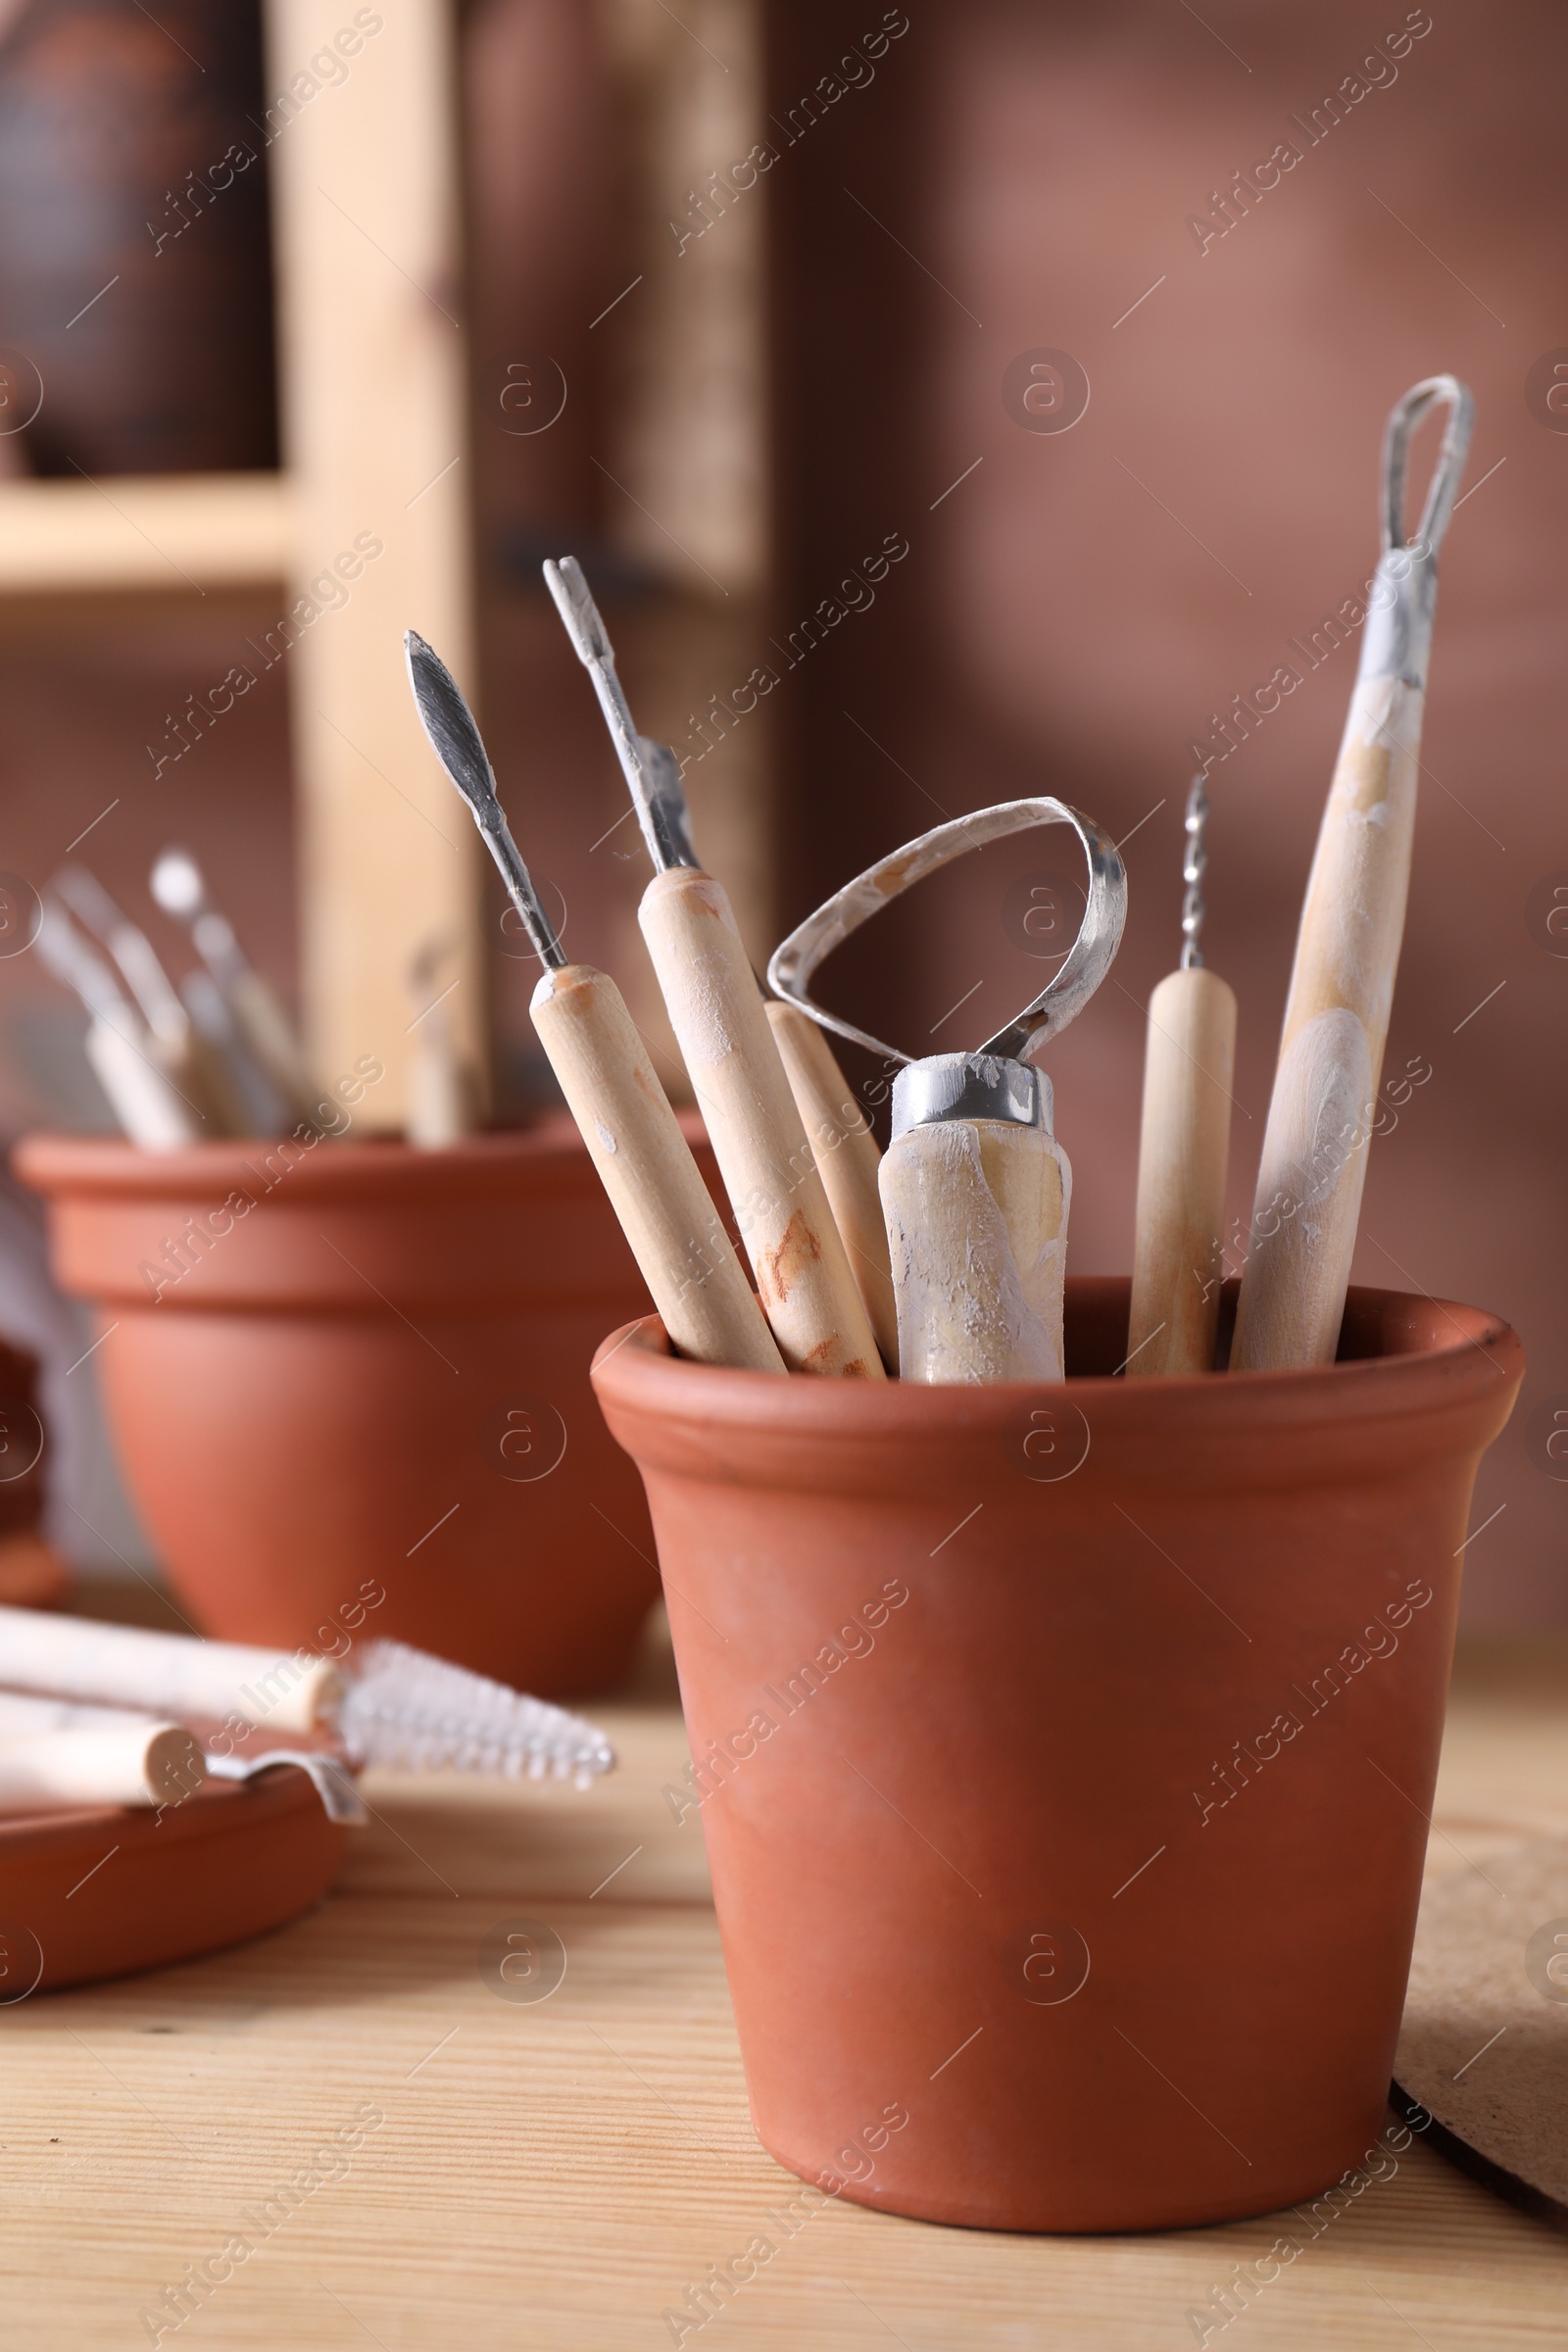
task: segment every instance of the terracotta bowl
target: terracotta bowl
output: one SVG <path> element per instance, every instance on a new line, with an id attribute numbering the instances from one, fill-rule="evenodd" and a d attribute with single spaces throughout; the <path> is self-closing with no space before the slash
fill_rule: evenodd
<path id="1" fill-rule="evenodd" d="M 53 1267 L 64 1289 L 94 1303 L 104 1337 L 94 1356 L 127 1485 L 183 1606 L 210 1635 L 272 1646 L 343 1650 L 345 1617 L 542 1694 L 586 1693 L 622 1678 L 659 1584 L 638 1475 L 608 1436 L 589 1386 L 589 1355 L 608 1326 L 647 1308 L 646 1293 L 573 1125 L 564 1116 L 432 1152 L 391 1142 L 224 1143 L 155 1154 L 117 1141 L 36 1136 L 17 1149 L 17 1172 L 49 1200 Z"/>
<path id="2" fill-rule="evenodd" d="M 1067 1381 L 1055 1387 L 968 1389 L 773 1380 L 676 1362 L 653 1320 L 605 1343 L 594 1377 L 611 1428 L 643 1469 L 663 1568 L 694 1767 L 664 1797 L 677 1818 L 703 1824 L 757 2132 L 778 2160 L 835 2194 L 921 2219 L 1011 2230 L 1097 2231 L 1219 2222 L 1309 2198 L 1362 2158 L 1382 2129 L 1408 1968 L 1443 1724 L 1467 1515 L 1479 1455 L 1505 1424 L 1523 1370 L 1513 1331 L 1476 1309 L 1352 1290 L 1341 1363 L 1304 1372 L 1139 1381 L 1106 1378 L 1125 1354 L 1128 1283 L 1080 1279 L 1067 1285 Z"/>

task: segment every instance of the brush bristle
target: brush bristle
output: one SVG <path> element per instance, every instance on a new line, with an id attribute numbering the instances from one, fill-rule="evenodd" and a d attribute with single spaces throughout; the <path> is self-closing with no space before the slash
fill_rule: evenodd
<path id="1" fill-rule="evenodd" d="M 340 1732 L 357 1763 L 414 1770 L 449 1769 L 500 1777 L 571 1779 L 580 1788 L 614 1765 L 613 1749 L 598 1728 L 569 1712 L 399 1642 L 381 1640 L 369 1645 L 349 1685 L 339 1720 Z"/>

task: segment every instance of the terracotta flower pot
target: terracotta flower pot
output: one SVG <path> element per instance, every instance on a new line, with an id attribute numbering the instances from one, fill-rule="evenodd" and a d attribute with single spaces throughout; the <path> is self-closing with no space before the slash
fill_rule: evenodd
<path id="1" fill-rule="evenodd" d="M 1482 1312 L 1387 1293 L 1351 1292 L 1341 1363 L 1309 1372 L 1112 1382 L 1126 1345 L 1128 1283 L 1080 1279 L 1067 1284 L 1068 1380 L 1056 1388 L 946 1389 L 775 1381 L 672 1361 L 656 1322 L 605 1344 L 593 1376 L 612 1430 L 643 1469 L 663 1567 L 695 1767 L 665 1801 L 705 1832 L 754 2118 L 767 2149 L 801 2176 L 861 2203 L 939 2222 L 1038 2230 L 1111 2230 L 1216 2222 L 1312 2196 L 1361 2159 L 1382 2128 L 1408 1966 L 1443 1721 L 1467 1514 L 1479 1455 L 1504 1425 L 1523 1371 L 1516 1335 Z"/>
<path id="2" fill-rule="evenodd" d="M 588 1384 L 589 1354 L 607 1327 L 647 1306 L 646 1294 L 575 1129 L 563 1114 L 520 1133 L 479 1137 L 439 1152 L 389 1142 L 219 1143 L 157 1155 L 118 1141 L 35 1136 L 17 1149 L 17 1172 L 50 1200 L 53 1266 L 65 1290 L 94 1302 L 105 1336 L 94 1356 L 127 1483 L 176 1592 L 207 1633 L 256 1643 L 341 1650 L 343 1616 L 369 1587 L 386 1594 L 362 1621 L 365 1635 L 394 1636 L 545 1695 L 600 1690 L 625 1673 L 658 1582 L 638 1476 L 607 1435 Z"/>

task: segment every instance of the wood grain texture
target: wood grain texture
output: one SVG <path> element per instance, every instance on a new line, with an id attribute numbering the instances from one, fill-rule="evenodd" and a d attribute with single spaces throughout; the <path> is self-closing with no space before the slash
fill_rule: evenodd
<path id="1" fill-rule="evenodd" d="M 661 1792 L 687 1761 L 679 1717 L 666 1680 L 640 1698 L 595 1709 L 621 1752 L 621 1769 L 588 1792 L 380 1775 L 367 1782 L 375 1817 L 354 1839 L 340 1887 L 318 1911 L 264 1940 L 158 1975 L 31 1999 L 5 2010 L 7 2111 L 0 2165 L 10 2217 L 0 2260 L 8 2330 L 29 2352 L 114 2352 L 149 2340 L 137 2315 L 228 2238 L 369 2103 L 385 2118 L 323 2174 L 168 2344 L 338 2352 L 375 2341 L 398 2352 L 653 2352 L 674 2340 L 662 2315 L 786 2207 L 798 2184 L 758 2148 L 749 2121 L 695 1813 L 678 1828 Z M 861 2352 L 1143 2352 L 1198 2340 L 1187 2315 L 1270 2248 L 1277 2218 L 1155 2236 L 1049 2240 L 936 2228 L 828 2203 L 688 2346 Z M 1391 2352 L 1423 2336 L 1441 2352 L 1558 2352 L 1565 2277 L 1561 2241 L 1453 2170 L 1418 2141 L 1211 2343 L 1250 2352 Z M 1535 1830 L 1568 1832 L 1567 1659 L 1539 1644 L 1460 1664 L 1435 1821 L 1434 1872 L 1459 1872 Z M 478 1948 L 494 1928 L 538 1919 L 563 1938 L 569 1963 L 559 1991 L 535 2006 L 503 2001 L 479 1973 Z"/>
<path id="2" fill-rule="evenodd" d="M 1071 1168 L 1058 1145 L 1042 1131 L 999 1121 L 955 1119 L 912 1127 L 893 1140 L 879 1174 L 898 1309 L 901 1378 L 928 1384 L 1062 1379 L 1064 1264 L 1071 1187 Z"/>
<path id="3" fill-rule="evenodd" d="M 1203 967 L 1174 971 L 1155 987 L 1149 1007 L 1135 1229 L 1134 1268 L 1126 1369 L 1129 1377 L 1193 1374 L 1212 1370 L 1220 1297 L 1222 1239 L 1237 1020 L 1237 999 L 1225 981 Z"/>
<path id="4" fill-rule="evenodd" d="M 898 1367 L 898 1327 L 886 1227 L 877 1187 L 881 1152 L 862 1106 L 856 1101 L 821 1027 L 796 1007 L 773 999 L 765 1011 L 858 1290 L 886 1369 Z"/>
<path id="5" fill-rule="evenodd" d="M 1423 694 L 1396 678 L 1358 682 L 1326 805 L 1305 898 L 1262 1154 L 1231 1362 L 1238 1369 L 1287 1368 L 1333 1361 L 1343 1314 L 1405 915 L 1415 812 Z"/>
<path id="6" fill-rule="evenodd" d="M 785 1366 L 615 983 L 590 966 L 567 965 L 541 978 L 531 1004 L 533 1021 L 653 1299 L 677 1349 L 695 1361 L 783 1374 Z"/>
<path id="7" fill-rule="evenodd" d="M 721 885 L 697 869 L 676 868 L 655 875 L 640 904 L 639 918 L 774 1338 L 788 1369 L 833 1377 L 885 1378 L 882 1362 L 765 1011 L 762 998 Z"/>

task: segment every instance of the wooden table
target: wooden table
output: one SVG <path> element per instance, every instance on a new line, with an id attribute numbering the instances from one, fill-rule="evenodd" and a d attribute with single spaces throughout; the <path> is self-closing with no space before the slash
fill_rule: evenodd
<path id="1" fill-rule="evenodd" d="M 186 2270 L 252 2227 L 264 2199 L 346 2128 L 363 2144 L 316 2170 L 324 2177 L 187 2320 L 156 2340 L 192 2346 L 452 2348 L 452 2352 L 641 2352 L 678 2340 L 663 2313 L 749 2242 L 797 2184 L 759 2148 L 750 2125 L 698 1826 L 677 1827 L 660 1792 L 686 1759 L 666 1658 L 654 1654 L 636 1695 L 595 1711 L 619 1747 L 621 1769 L 588 1793 L 380 1775 L 366 1784 L 376 1817 L 356 1838 L 338 1892 L 314 1914 L 261 1942 L 158 1975 L 30 2000 L 0 2012 L 0 2345 L 21 2352 L 96 2352 L 154 2340 L 143 2314 Z M 1162 2236 L 1050 2240 L 933 2228 L 830 2202 L 688 2344 L 847 2351 L 1182 2346 L 1200 2340 L 1187 2315 L 1277 2234 L 1269 2219 Z M 1568 2244 L 1485 2192 L 1420 2143 L 1220 2334 L 1227 2352 L 1560 2347 L 1568 2342 Z M 1430 1867 L 1442 1873 L 1529 1836 L 1568 1833 L 1568 1652 L 1539 1644 L 1468 1649 L 1456 1681 Z M 501 1998 L 478 1965 L 487 1933 L 525 1917 L 557 1931 L 569 1958 L 560 1989 L 537 2005 Z"/>

